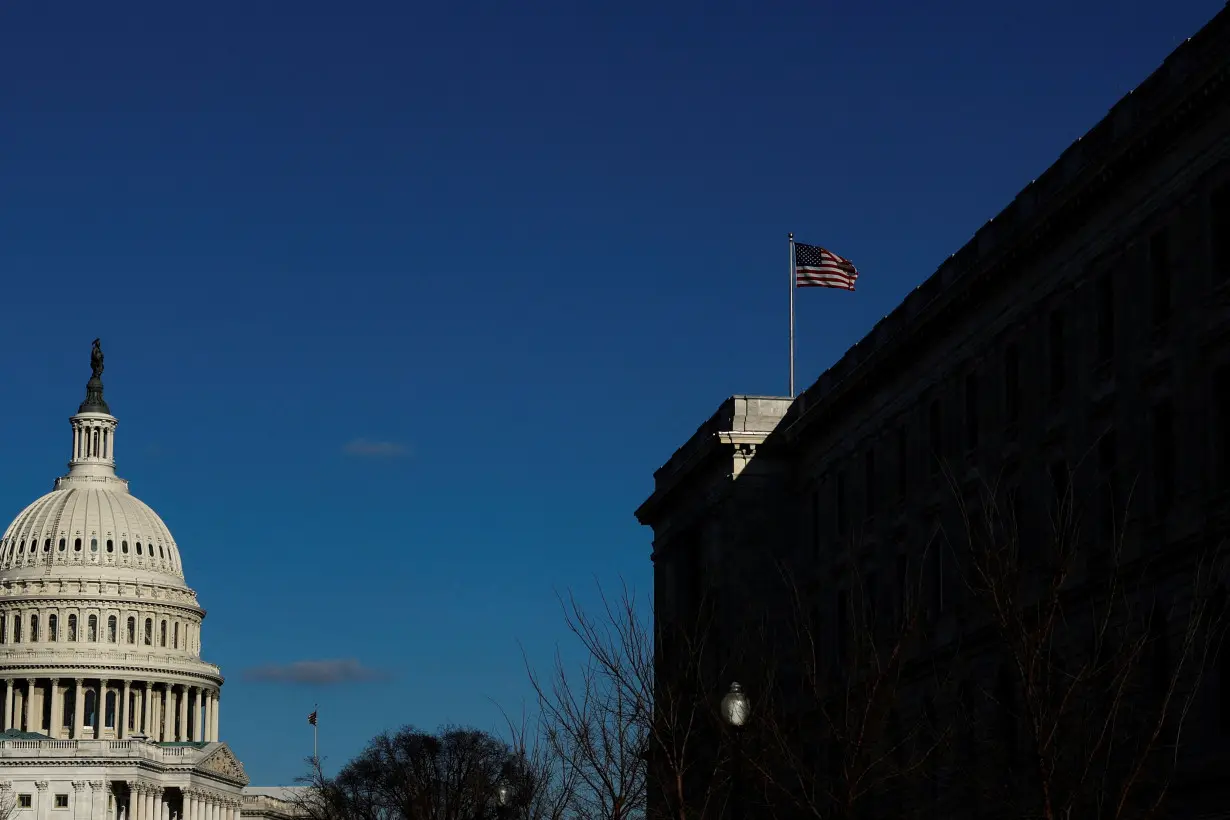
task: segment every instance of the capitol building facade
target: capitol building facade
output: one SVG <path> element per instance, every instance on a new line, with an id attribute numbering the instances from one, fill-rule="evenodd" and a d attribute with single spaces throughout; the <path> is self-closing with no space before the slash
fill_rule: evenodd
<path id="1" fill-rule="evenodd" d="M 151 508 L 135 497 L 115 471 L 116 420 L 103 396 L 103 354 L 96 340 L 85 400 L 71 419 L 71 455 L 67 474 L 55 480 L 53 490 L 22 509 L 0 538 L 0 776 L 0 820 L 240 820 L 241 816 L 284 817 L 295 813 L 288 789 L 251 789 L 242 765 L 220 737 L 221 671 L 201 658 L 200 626 L 205 613 L 184 577 L 179 549 L 169 529 Z"/>

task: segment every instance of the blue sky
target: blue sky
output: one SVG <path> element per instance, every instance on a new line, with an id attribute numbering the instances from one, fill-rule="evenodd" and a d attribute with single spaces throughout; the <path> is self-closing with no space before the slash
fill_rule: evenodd
<path id="1" fill-rule="evenodd" d="M 70 442 L 67 419 L 83 396 L 90 340 L 103 337 L 120 472 L 166 520 L 180 544 L 189 581 L 207 608 L 203 654 L 223 667 L 222 730 L 257 784 L 290 783 L 312 750 L 306 714 L 320 703 L 322 754 L 338 765 L 384 728 L 457 722 L 493 729 L 529 695 L 519 648 L 544 667 L 564 635 L 554 591 L 625 579 L 648 591 L 650 536 L 631 516 L 651 488 L 651 472 L 730 394 L 786 391 L 786 231 L 852 258 L 860 269 L 859 292 L 802 291 L 798 306 L 798 381 L 805 386 L 1215 12 L 1221 0 L 1043 0 L 1021 5 L 962 0 L 832 2 L 389 2 L 21 3 L 0 7 L 0 377 L 8 395 L 0 437 L 0 518 L 14 515 L 62 473 Z M 351 658 L 384 678 L 315 685 L 249 679 L 249 668 Z"/>

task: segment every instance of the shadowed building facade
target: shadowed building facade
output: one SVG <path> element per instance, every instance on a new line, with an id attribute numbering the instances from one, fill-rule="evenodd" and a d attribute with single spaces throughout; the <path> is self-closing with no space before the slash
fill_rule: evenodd
<path id="1" fill-rule="evenodd" d="M 1118 521 L 1128 553 L 1182 556 L 1225 540 L 1230 520 L 1230 9 L 1222 11 L 1054 163 L 797 398 L 731 397 L 654 475 L 654 492 L 637 511 L 638 521 L 652 528 L 656 618 L 666 622 L 707 595 L 720 602 L 718 618 L 749 621 L 774 611 L 773 574 L 782 563 L 793 566 L 831 648 L 844 618 L 841 590 L 852 582 L 844 545 L 859 542 L 864 583 L 882 600 L 900 599 L 906 569 L 928 553 L 922 588 L 931 649 L 940 654 L 966 630 L 970 607 L 956 569 L 932 547 L 937 533 L 954 525 L 954 496 L 974 497 L 989 484 L 1004 489 L 1021 522 L 1047 521 L 1049 501 L 1067 492 L 1083 507 L 1085 535 L 1093 544 L 1113 537 Z M 1178 804 L 1225 803 L 1226 793 L 1205 790 L 1230 760 L 1230 671 L 1212 667 L 1188 725 L 1186 759 L 1173 793 Z M 1025 522 L 1021 538 L 1041 537 Z"/>

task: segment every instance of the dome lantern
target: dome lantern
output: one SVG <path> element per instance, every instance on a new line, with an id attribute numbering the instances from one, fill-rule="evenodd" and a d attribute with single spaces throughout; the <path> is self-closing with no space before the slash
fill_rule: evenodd
<path id="1" fill-rule="evenodd" d="M 86 397 L 79 407 L 77 414 L 70 418 L 73 432 L 72 452 L 67 479 L 88 479 L 115 480 L 114 439 L 118 420 L 110 414 L 109 408 L 103 396 L 103 385 L 101 377 L 104 367 L 104 358 L 99 339 L 94 339 L 91 355 L 91 376 L 87 384 Z"/>

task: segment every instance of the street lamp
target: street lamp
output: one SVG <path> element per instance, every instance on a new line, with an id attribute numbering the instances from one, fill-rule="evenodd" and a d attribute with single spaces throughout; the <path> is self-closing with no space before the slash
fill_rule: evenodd
<path id="1" fill-rule="evenodd" d="M 722 718 L 731 727 L 734 738 L 734 747 L 732 779 L 732 820 L 743 820 L 744 812 L 742 789 L 742 771 L 743 765 L 742 730 L 750 715 L 751 706 L 750 701 L 744 693 L 739 683 L 733 682 L 728 693 L 722 698 L 721 705 Z"/>
<path id="2" fill-rule="evenodd" d="M 508 816 L 508 807 L 513 801 L 513 787 L 508 785 L 508 781 L 500 781 L 496 785 L 496 816 L 502 820 Z"/>

